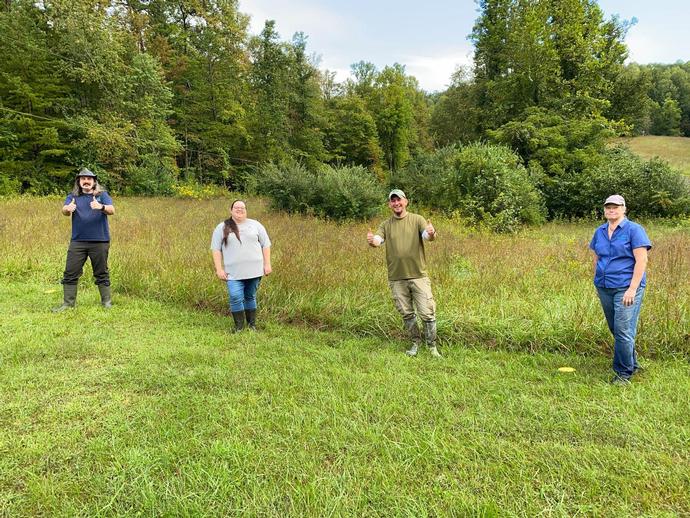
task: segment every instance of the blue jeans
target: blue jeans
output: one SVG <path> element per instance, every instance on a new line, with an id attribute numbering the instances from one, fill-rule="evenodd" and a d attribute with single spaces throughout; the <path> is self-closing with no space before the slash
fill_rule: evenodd
<path id="1" fill-rule="evenodd" d="M 255 277 L 257 278 L 238 280 L 227 280 L 227 286 L 229 295 L 231 312 L 240 312 L 244 310 L 254 310 L 257 308 L 256 297 L 256 293 L 262 277 Z"/>
<path id="2" fill-rule="evenodd" d="M 635 347 L 635 341 L 639 316 L 645 288 L 638 287 L 633 304 L 629 306 L 623 305 L 623 296 L 627 288 L 597 288 L 598 295 L 610 330 L 614 338 L 614 346 L 613 369 L 617 375 L 623 378 L 630 378 L 639 367 Z"/>

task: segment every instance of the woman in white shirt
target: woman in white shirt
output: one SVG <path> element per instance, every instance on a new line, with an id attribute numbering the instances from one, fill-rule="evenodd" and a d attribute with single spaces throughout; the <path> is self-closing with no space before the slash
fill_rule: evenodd
<path id="1" fill-rule="evenodd" d="M 257 308 L 256 293 L 262 276 L 271 274 L 270 240 L 264 227 L 258 221 L 247 218 L 246 202 L 236 199 L 231 206 L 231 216 L 215 228 L 212 236 L 211 249 L 217 277 L 227 284 L 231 311 L 236 331 L 242 330 L 246 324 L 249 329 L 255 329 Z"/>

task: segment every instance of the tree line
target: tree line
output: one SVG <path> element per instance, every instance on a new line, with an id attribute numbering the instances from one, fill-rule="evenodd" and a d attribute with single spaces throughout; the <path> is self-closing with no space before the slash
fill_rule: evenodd
<path id="1" fill-rule="evenodd" d="M 471 39 L 475 46 L 474 66 L 456 71 L 446 91 L 429 95 L 399 63 L 379 69 L 365 60 L 352 65 L 352 78 L 338 83 L 333 72 L 319 70 L 318 59 L 309 53 L 306 34 L 297 33 L 288 41 L 282 40 L 273 21 L 267 21 L 261 33 L 253 36 L 236 0 L 3 0 L 0 17 L 0 194 L 62 192 L 78 166 L 87 165 L 99 172 L 111 189 L 124 194 L 166 194 L 179 181 L 242 188 L 261 165 L 294 163 L 311 172 L 323 166 L 361 166 L 382 184 L 447 145 L 466 145 L 479 141 L 512 149 L 542 194 L 564 179 L 583 175 L 606 160 L 606 142 L 610 136 L 625 134 L 690 135 L 690 63 L 671 65 L 625 65 L 627 22 L 605 16 L 594 0 L 481 0 Z"/>

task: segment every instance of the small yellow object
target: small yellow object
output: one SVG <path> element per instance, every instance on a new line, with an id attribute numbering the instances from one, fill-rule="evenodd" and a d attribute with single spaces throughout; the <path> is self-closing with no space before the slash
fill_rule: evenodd
<path id="1" fill-rule="evenodd" d="M 43 291 L 44 294 L 49 294 L 54 293 L 58 291 L 57 289 L 48 289 Z"/>
<path id="2" fill-rule="evenodd" d="M 576 369 L 572 367 L 561 367 L 557 369 L 559 370 L 557 371 L 567 373 L 571 372 L 575 372 Z"/>

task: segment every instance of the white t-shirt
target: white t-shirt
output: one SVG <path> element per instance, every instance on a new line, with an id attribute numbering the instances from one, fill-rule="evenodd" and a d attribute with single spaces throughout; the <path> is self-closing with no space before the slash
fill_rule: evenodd
<path id="1" fill-rule="evenodd" d="M 244 280 L 263 276 L 263 249 L 271 247 L 271 243 L 265 228 L 257 220 L 247 219 L 239 225 L 240 242 L 232 231 L 228 234 L 226 245 L 222 245 L 224 222 L 222 222 L 215 228 L 212 236 L 211 249 L 221 251 L 223 259 L 224 268 L 229 280 Z"/>

